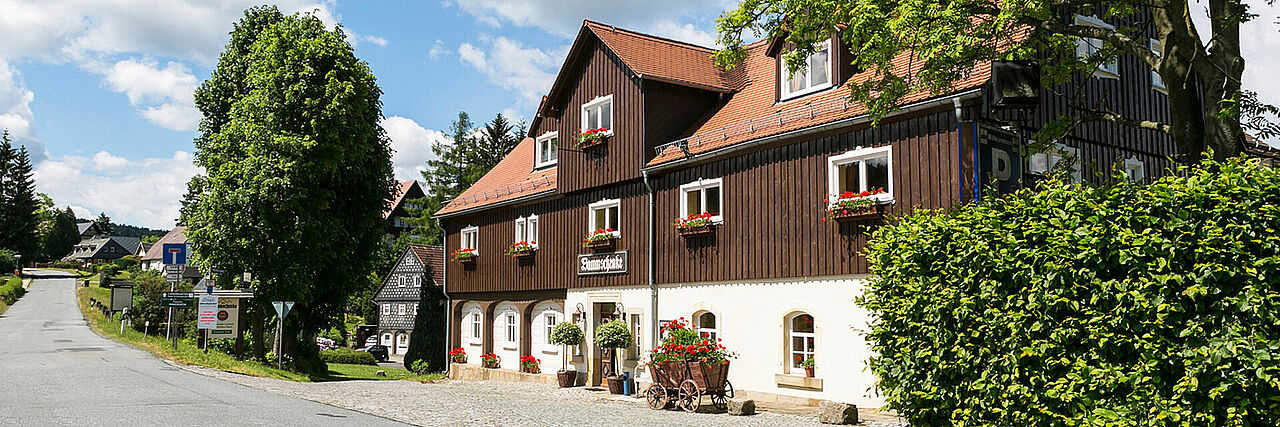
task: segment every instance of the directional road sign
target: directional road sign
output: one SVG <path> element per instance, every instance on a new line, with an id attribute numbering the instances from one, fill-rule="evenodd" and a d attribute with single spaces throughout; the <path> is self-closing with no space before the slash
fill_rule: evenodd
<path id="1" fill-rule="evenodd" d="M 168 299 L 162 298 L 160 301 L 160 306 L 168 308 L 193 308 L 195 305 L 195 299 Z"/>
<path id="2" fill-rule="evenodd" d="M 164 243 L 162 249 L 162 264 L 171 265 L 176 264 L 183 265 L 187 264 L 187 245 L 184 243 Z"/>
<path id="3" fill-rule="evenodd" d="M 161 298 L 168 299 L 195 299 L 195 294 L 191 292 L 162 292 Z"/>
<path id="4" fill-rule="evenodd" d="M 294 301 L 273 301 L 272 304 L 280 319 L 286 318 L 295 303 Z"/>
<path id="5" fill-rule="evenodd" d="M 212 268 L 211 269 L 211 273 L 214 274 L 224 274 L 226 269 L 218 267 L 214 267 Z"/>

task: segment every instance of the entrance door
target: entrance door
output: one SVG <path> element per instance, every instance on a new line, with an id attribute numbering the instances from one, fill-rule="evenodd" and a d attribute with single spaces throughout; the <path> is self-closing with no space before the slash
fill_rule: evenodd
<path id="1" fill-rule="evenodd" d="M 604 384 L 604 378 L 607 373 L 603 362 L 604 358 L 604 349 L 596 346 L 593 338 L 592 343 L 591 365 L 590 365 L 591 385 L 600 386 Z M 591 333 L 594 337 L 594 330 L 601 324 L 617 319 L 616 308 L 615 303 L 593 303 L 593 317 L 594 321 Z"/>

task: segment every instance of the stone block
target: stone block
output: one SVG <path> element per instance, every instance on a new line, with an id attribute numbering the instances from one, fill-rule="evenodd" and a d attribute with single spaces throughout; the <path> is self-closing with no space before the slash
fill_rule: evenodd
<path id="1" fill-rule="evenodd" d="M 386 372 L 383 370 L 378 370 L 377 372 L 376 370 L 375 376 L 385 377 L 386 376 Z"/>
<path id="2" fill-rule="evenodd" d="M 730 415 L 753 415 L 756 411 L 756 406 L 754 400 L 750 399 L 728 399 L 727 406 L 728 406 L 727 411 Z"/>
<path id="3" fill-rule="evenodd" d="M 824 400 L 819 403 L 819 422 L 826 424 L 847 425 L 858 424 L 858 414 L 856 406 L 849 404 Z"/>

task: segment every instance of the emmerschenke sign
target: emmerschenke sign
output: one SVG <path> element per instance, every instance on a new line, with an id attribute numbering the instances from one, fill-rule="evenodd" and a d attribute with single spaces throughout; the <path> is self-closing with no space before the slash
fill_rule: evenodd
<path id="1" fill-rule="evenodd" d="M 616 274 L 621 273 L 627 273 L 628 269 L 628 255 L 626 251 L 617 252 L 588 254 L 582 254 L 578 255 L 578 262 L 577 271 L 578 275 Z"/>

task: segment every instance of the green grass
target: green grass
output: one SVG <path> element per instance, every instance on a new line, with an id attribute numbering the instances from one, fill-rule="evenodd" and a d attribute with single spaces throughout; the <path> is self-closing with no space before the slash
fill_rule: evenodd
<path id="1" fill-rule="evenodd" d="M 80 309 L 94 331 L 108 338 L 140 348 L 158 357 L 186 364 L 196 365 L 254 376 L 277 378 L 297 382 L 363 380 L 404 380 L 429 381 L 442 378 L 444 374 L 415 375 L 403 369 L 391 369 L 365 365 L 328 364 L 329 370 L 328 374 L 315 376 L 276 368 L 272 365 L 254 361 L 238 360 L 231 355 L 218 352 L 205 353 L 194 345 L 179 341 L 175 351 L 171 342 L 160 336 L 150 336 L 126 327 L 124 333 L 120 334 L 120 323 L 111 321 L 98 311 L 89 309 L 88 302 L 91 297 L 103 302 L 109 300 L 109 290 L 104 287 L 77 288 L 77 295 Z M 378 370 L 385 371 L 386 377 L 375 376 Z"/>

